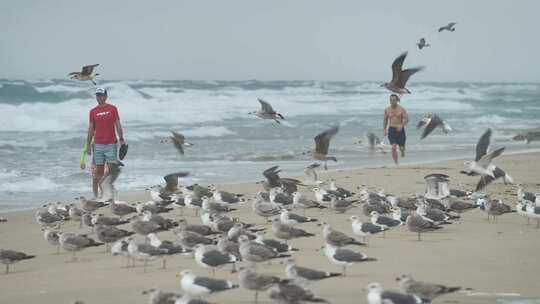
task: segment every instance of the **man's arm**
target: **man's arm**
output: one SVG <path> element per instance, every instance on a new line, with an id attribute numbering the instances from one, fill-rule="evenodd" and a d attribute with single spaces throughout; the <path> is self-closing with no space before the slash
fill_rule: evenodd
<path id="1" fill-rule="evenodd" d="M 91 153 L 91 149 L 90 149 L 92 141 L 92 139 L 94 135 L 95 127 L 93 121 L 90 120 L 89 125 L 88 131 L 87 132 L 86 149 L 86 153 L 89 154 Z"/>
<path id="2" fill-rule="evenodd" d="M 403 127 L 404 127 L 408 124 L 409 120 L 408 114 L 406 110 L 404 109 L 403 110 L 402 121 Z"/>
<path id="3" fill-rule="evenodd" d="M 120 144 L 125 144 L 125 141 L 123 135 L 123 131 L 122 126 L 119 119 L 117 119 L 115 123 L 116 130 L 118 135 Z"/>

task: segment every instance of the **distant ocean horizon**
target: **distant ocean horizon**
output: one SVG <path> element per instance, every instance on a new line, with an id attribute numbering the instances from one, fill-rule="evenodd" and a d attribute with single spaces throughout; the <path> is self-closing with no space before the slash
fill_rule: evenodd
<path id="1" fill-rule="evenodd" d="M 130 150 L 125 162 L 126 166 L 117 182 L 118 191 L 142 190 L 151 185 L 161 183 L 163 174 L 181 170 L 191 171 L 191 177 L 185 182 L 212 183 L 228 183 L 261 180 L 263 169 L 279 164 L 285 176 L 301 176 L 303 168 L 313 161 L 304 152 L 313 148 L 313 136 L 336 123 L 342 127 L 331 144 L 331 154 L 338 158 L 339 163 L 329 163 L 329 169 L 340 169 L 392 165 L 390 154 L 370 154 L 365 146 L 354 144 L 368 132 L 373 132 L 382 138 L 382 116 L 390 94 L 375 81 L 278 81 L 106 80 L 98 84 L 108 89 L 110 102 L 118 107 Z M 0 211 L 31 208 L 51 200 L 69 200 L 75 195 L 90 195 L 90 176 L 88 171 L 79 169 L 79 159 L 86 135 L 89 110 L 95 106 L 94 87 L 91 83 L 65 80 L 0 80 L 0 154 Z M 408 87 L 413 93 L 402 97 L 402 105 L 408 110 L 411 120 L 406 130 L 408 155 L 404 162 L 420 163 L 474 156 L 474 146 L 481 133 L 491 127 L 494 131 L 493 147 L 506 146 L 505 154 L 540 150 L 538 141 L 528 144 L 511 140 L 517 130 L 540 127 L 540 83 L 430 82 L 412 82 Z M 454 131 L 448 134 L 436 130 L 424 140 L 420 140 L 420 132 L 414 126 L 426 112 L 435 112 L 448 121 Z M 285 122 L 278 126 L 247 114 L 259 108 L 258 98 L 266 99 L 286 118 Z M 195 146 L 187 148 L 183 157 L 169 144 L 159 143 L 170 135 L 170 129 L 182 133 Z"/>

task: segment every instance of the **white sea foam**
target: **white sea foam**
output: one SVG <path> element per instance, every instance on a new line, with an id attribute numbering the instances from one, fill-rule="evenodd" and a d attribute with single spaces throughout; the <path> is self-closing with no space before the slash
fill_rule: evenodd
<path id="1" fill-rule="evenodd" d="M 187 138 L 187 136 L 192 137 L 219 137 L 229 135 L 233 135 L 236 133 L 223 126 L 203 126 L 205 127 L 201 127 L 190 129 L 183 131 L 183 133 Z"/>
<path id="2" fill-rule="evenodd" d="M 51 180 L 47 178 L 43 177 L 34 177 L 36 178 L 27 179 L 11 182 L 5 182 L 0 184 L 0 192 L 35 192 L 48 191 L 56 189 L 59 186 Z"/>
<path id="3" fill-rule="evenodd" d="M 48 92 L 61 92 L 70 93 L 85 92 L 89 92 L 93 93 L 93 89 L 87 88 L 89 87 L 69 86 L 60 84 L 58 85 L 53 85 L 41 87 L 35 87 L 36 90 L 41 93 Z"/>

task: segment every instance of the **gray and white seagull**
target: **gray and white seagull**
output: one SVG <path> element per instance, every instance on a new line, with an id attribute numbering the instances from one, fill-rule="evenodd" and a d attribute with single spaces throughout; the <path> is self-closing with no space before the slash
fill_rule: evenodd
<path id="1" fill-rule="evenodd" d="M 417 67 L 404 70 L 402 69 L 403 63 L 407 55 L 407 52 L 404 52 L 395 59 L 391 66 L 392 70 L 392 81 L 388 82 L 381 85 L 391 91 L 401 95 L 404 94 L 409 94 L 411 93 L 405 86 L 410 77 L 417 72 L 423 69 L 423 67 Z"/>
<path id="2" fill-rule="evenodd" d="M 317 160 L 324 161 L 324 167 L 327 171 L 327 161 L 330 160 L 337 162 L 337 158 L 333 156 L 328 156 L 329 145 L 332 138 L 334 136 L 339 132 L 339 126 L 335 126 L 326 130 L 314 137 L 315 145 L 315 150 L 312 154 L 313 158 Z"/>
<path id="3" fill-rule="evenodd" d="M 100 65 L 98 64 L 91 64 L 93 65 L 89 65 L 83 66 L 81 72 L 72 72 L 67 75 L 72 79 L 76 79 L 82 81 L 90 81 L 95 85 L 97 84 L 94 80 L 94 78 L 100 74 L 97 73 L 93 74 L 94 68 Z"/>
<path id="4" fill-rule="evenodd" d="M 443 26 L 438 29 L 438 32 L 441 32 L 445 30 L 452 32 L 456 30 L 455 29 L 454 27 L 457 23 L 455 22 L 451 22 L 447 24 L 448 25 Z"/>
<path id="5" fill-rule="evenodd" d="M 506 147 L 499 148 L 489 153 L 487 153 L 490 142 L 492 132 L 489 128 L 483 134 L 478 141 L 476 148 L 476 155 L 474 161 L 465 161 L 464 165 L 469 169 L 469 173 L 465 172 L 465 174 L 472 175 L 480 175 L 481 179 L 477 187 L 477 191 L 482 189 L 498 177 L 504 177 L 506 182 L 513 182 L 512 178 L 506 174 L 503 170 L 492 164 L 492 160 L 503 153 Z"/>
<path id="6" fill-rule="evenodd" d="M 424 47 L 428 47 L 431 45 L 427 43 L 426 42 L 425 38 L 421 37 L 423 38 L 420 38 L 418 43 L 417 44 L 417 45 L 420 50 L 424 48 Z"/>
<path id="7" fill-rule="evenodd" d="M 449 124 L 438 116 L 437 114 L 433 113 L 428 113 L 423 116 L 423 118 L 418 122 L 417 127 L 417 129 L 424 127 L 423 133 L 422 134 L 421 139 L 423 139 L 429 135 L 434 129 L 438 127 L 442 129 L 444 133 L 448 133 L 448 132 L 452 131 L 452 129 Z"/>
<path id="8" fill-rule="evenodd" d="M 260 118 L 265 119 L 273 120 L 277 123 L 280 124 L 280 119 L 284 120 L 285 119 L 282 114 L 276 112 L 268 102 L 262 99 L 258 98 L 259 104 L 260 102 L 261 107 L 260 109 L 254 112 L 250 112 L 249 114 L 253 114 Z"/>

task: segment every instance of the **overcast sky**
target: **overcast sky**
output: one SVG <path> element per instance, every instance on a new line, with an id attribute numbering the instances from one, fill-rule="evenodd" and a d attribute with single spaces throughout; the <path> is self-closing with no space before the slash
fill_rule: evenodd
<path id="1" fill-rule="evenodd" d="M 0 1 L 0 78 L 34 79 L 41 78 L 61 78 L 85 64 L 101 63 L 99 70 L 104 79 L 118 79 L 287 80 L 302 79 L 325 80 L 384 80 L 390 77 L 390 65 L 393 59 L 403 51 L 410 51 L 405 66 L 426 65 L 426 70 L 414 77 L 419 81 L 540 81 L 539 1 L 452 0 L 448 1 L 332 1 L 304 0 L 188 1 L 120 1 L 102 0 L 80 1 L 18 1 Z M 437 32 L 438 27 L 451 21 L 458 22 L 455 32 Z M 419 52 L 415 44 L 420 37 L 425 37 L 432 46 Z"/>

